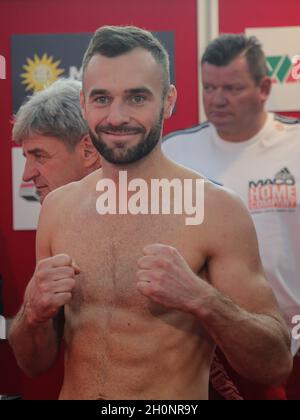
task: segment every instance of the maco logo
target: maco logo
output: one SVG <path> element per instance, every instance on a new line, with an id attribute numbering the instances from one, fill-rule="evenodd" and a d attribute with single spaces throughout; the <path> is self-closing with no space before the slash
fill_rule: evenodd
<path id="1" fill-rule="evenodd" d="M 4 56 L 0 55 L 0 79 L 6 79 L 6 61 Z"/>

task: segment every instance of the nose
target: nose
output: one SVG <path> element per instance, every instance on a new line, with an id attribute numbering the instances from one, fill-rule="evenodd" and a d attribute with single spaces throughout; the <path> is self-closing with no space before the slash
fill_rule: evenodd
<path id="1" fill-rule="evenodd" d="M 215 90 L 213 97 L 213 101 L 214 105 L 218 107 L 222 107 L 226 105 L 227 103 L 227 99 L 222 89 L 220 88 L 219 88 Z"/>
<path id="2" fill-rule="evenodd" d="M 28 182 L 35 178 L 39 175 L 39 172 L 35 165 L 31 160 L 27 158 L 26 161 L 24 170 L 23 175 L 23 180 L 24 182 Z"/>
<path id="3" fill-rule="evenodd" d="M 127 106 L 123 102 L 117 101 L 115 101 L 110 105 L 107 117 L 107 123 L 108 123 L 114 126 L 118 126 L 129 123 L 130 119 Z"/>

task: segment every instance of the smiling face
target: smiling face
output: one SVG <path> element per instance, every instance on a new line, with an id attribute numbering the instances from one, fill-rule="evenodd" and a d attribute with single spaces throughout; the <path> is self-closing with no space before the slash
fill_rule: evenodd
<path id="1" fill-rule="evenodd" d="M 236 134 L 244 137 L 251 136 L 259 128 L 264 112 L 264 104 L 268 97 L 270 92 L 270 82 L 269 78 L 265 77 L 257 84 L 250 73 L 247 62 L 245 57 L 240 56 L 235 59 L 225 66 L 216 66 L 205 62 L 202 66 L 203 98 L 205 111 L 208 119 L 217 129 L 220 135 L 225 139 L 229 139 L 234 138 Z"/>
<path id="2" fill-rule="evenodd" d="M 35 185 L 38 194 L 42 203 L 47 194 L 53 190 L 68 183 L 79 180 L 86 175 L 84 166 L 82 162 L 79 143 L 72 151 L 66 147 L 62 141 L 54 137 L 35 135 L 22 142 L 23 152 L 26 162 L 23 174 L 23 180 L 26 182 L 32 181 Z"/>
<path id="3" fill-rule="evenodd" d="M 105 160 L 114 164 L 128 164 L 136 162 L 151 153 L 161 139 L 163 120 L 171 115 L 176 96 L 175 88 L 171 86 L 167 95 L 163 99 L 163 74 L 161 66 L 156 62 L 151 53 L 141 48 L 137 48 L 127 53 L 116 57 L 110 58 L 97 54 L 92 57 L 86 69 L 84 76 L 84 92 L 81 96 L 81 104 L 84 115 L 88 123 L 93 143 Z"/>

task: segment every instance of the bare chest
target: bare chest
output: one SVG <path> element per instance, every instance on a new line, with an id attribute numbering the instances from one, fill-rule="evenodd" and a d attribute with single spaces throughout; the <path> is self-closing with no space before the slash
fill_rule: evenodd
<path id="1" fill-rule="evenodd" d="M 114 215 L 100 216 L 94 213 L 86 214 L 76 212 L 67 218 L 63 218 L 63 224 L 57 227 L 53 234 L 52 249 L 52 254 L 65 253 L 71 256 L 80 267 L 82 273 L 78 276 L 77 295 L 74 300 L 77 304 L 78 308 L 85 304 L 108 305 L 125 306 L 129 304 L 143 308 L 146 304 L 145 299 L 136 290 L 136 276 L 138 259 L 143 256 L 143 247 L 152 244 L 163 244 L 175 247 L 181 254 L 195 273 L 200 272 L 204 262 L 204 257 L 201 253 L 200 236 L 197 232 L 195 227 L 187 227 L 184 223 L 184 219 L 180 216 L 141 216 Z"/>

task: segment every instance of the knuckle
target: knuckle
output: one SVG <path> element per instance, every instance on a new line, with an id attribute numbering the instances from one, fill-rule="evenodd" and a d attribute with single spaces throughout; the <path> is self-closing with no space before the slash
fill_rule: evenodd
<path id="1" fill-rule="evenodd" d="M 158 282 L 152 282 L 150 288 L 151 286 L 151 290 L 154 294 L 158 294 L 160 291 L 160 286 Z"/>
<path id="2" fill-rule="evenodd" d="M 65 277 L 72 278 L 75 276 L 75 271 L 73 267 L 66 267 L 65 270 L 64 275 L 65 273 Z"/>
<path id="3" fill-rule="evenodd" d="M 43 268 L 38 268 L 38 270 L 36 272 L 36 278 L 39 284 L 43 283 L 43 282 L 47 281 L 47 280 L 49 276 L 49 270 L 45 269 L 47 268 L 41 267 Z"/>
<path id="4" fill-rule="evenodd" d="M 171 246 L 169 248 L 169 254 L 172 256 L 176 256 L 177 255 L 177 251 L 176 248 L 175 248 Z"/>
<path id="5" fill-rule="evenodd" d="M 171 263 L 168 259 L 164 258 L 160 258 L 158 261 L 158 266 L 163 269 L 167 271 L 171 268 Z"/>
<path id="6" fill-rule="evenodd" d="M 60 253 L 62 254 L 58 254 L 52 258 L 58 263 L 65 265 L 70 265 L 72 262 L 72 258 L 67 254 L 66 254 Z"/>
<path id="7" fill-rule="evenodd" d="M 69 281 L 69 287 L 72 291 L 75 287 L 76 285 L 76 280 L 74 278 L 70 278 Z"/>
<path id="8" fill-rule="evenodd" d="M 159 281 L 160 282 L 163 281 L 164 277 L 164 272 L 160 270 L 161 271 L 157 271 L 152 274 L 152 277 L 154 281 L 153 284 L 157 285 Z"/>

